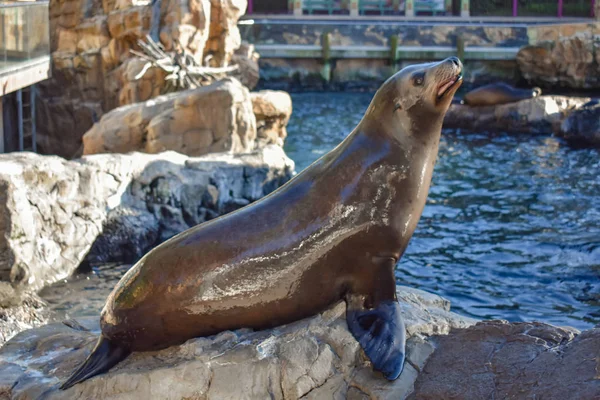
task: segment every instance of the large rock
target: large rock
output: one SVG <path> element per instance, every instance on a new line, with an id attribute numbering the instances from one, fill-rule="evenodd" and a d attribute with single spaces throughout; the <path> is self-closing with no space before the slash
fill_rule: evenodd
<path id="1" fill-rule="evenodd" d="M 522 74 L 531 84 L 555 87 L 564 87 L 576 89 L 589 89 L 600 88 L 600 43 L 596 38 L 598 24 L 585 24 L 568 24 L 558 29 L 554 26 L 536 28 L 538 37 L 537 43 L 522 47 L 517 54 L 517 63 Z"/>
<path id="2" fill-rule="evenodd" d="M 293 162 L 287 158 L 279 146 L 268 146 L 262 150 L 238 156 L 230 154 L 217 154 L 193 159 L 171 151 L 155 155 L 136 153 L 125 155 L 95 155 L 72 161 L 53 156 L 42 156 L 29 153 L 0 154 L 0 281 L 10 282 L 15 287 L 37 289 L 70 275 L 82 262 L 103 230 L 108 211 L 122 206 L 151 213 L 158 222 L 158 233 L 139 233 L 141 247 L 151 247 L 153 237 L 163 240 L 192 226 L 255 201 L 278 187 L 291 177 Z M 112 227 L 108 232 L 118 232 Z"/>
<path id="3" fill-rule="evenodd" d="M 213 152 L 229 151 L 235 153 L 247 152 L 253 149 L 256 135 L 256 123 L 249 92 L 240 82 L 233 78 L 228 78 L 205 87 L 179 92 L 144 102 L 118 108 L 108 113 L 83 136 L 84 154 L 139 151 L 154 153 L 172 150 L 191 156 L 198 156 Z"/>
<path id="4" fill-rule="evenodd" d="M 557 134 L 572 142 L 576 142 L 582 144 L 590 144 L 596 146 L 600 146 L 600 103 L 594 102 L 572 111 L 559 127 Z"/>
<path id="5" fill-rule="evenodd" d="M 51 0 L 49 5 L 50 23 L 50 48 L 52 60 L 52 78 L 39 84 L 37 103 L 38 148 L 40 152 L 71 158 L 81 153 L 81 137 L 103 114 L 117 107 L 151 99 L 168 92 L 165 71 L 153 67 L 140 79 L 133 79 L 146 63 L 130 52 L 139 49 L 135 41 L 145 38 L 152 26 L 152 3 L 145 0 L 106 0 L 93 2 L 85 0 Z M 188 52 L 199 64 L 204 65 L 205 57 L 212 57 L 212 64 L 237 63 L 241 67 L 237 76 L 252 88 L 258 79 L 257 57 L 253 51 L 244 50 L 234 55 L 240 44 L 237 20 L 246 8 L 246 0 L 162 0 L 158 22 L 160 41 L 167 51 L 173 51 L 178 47 Z"/>
<path id="6" fill-rule="evenodd" d="M 467 329 L 457 329 L 447 336 L 440 336 L 435 339 L 436 348 L 416 382 L 414 392 L 409 399 L 422 400 L 453 399 L 473 400 L 486 399 L 539 399 L 552 400 L 575 399 L 600 399 L 600 380 L 598 374 L 600 355 L 600 328 L 592 329 L 579 334 L 571 330 L 538 323 L 508 323 L 504 321 L 481 322 Z"/>
<path id="7" fill-rule="evenodd" d="M 569 112 L 587 102 L 590 98 L 580 98 L 561 96 L 540 96 L 534 98 L 511 103 L 494 106 L 474 107 L 458 104 L 451 105 L 444 119 L 444 128 L 462 129 L 475 132 L 496 131 L 524 133 L 551 133 L 557 128 Z"/>
<path id="8" fill-rule="evenodd" d="M 438 296 L 414 289 L 399 287 L 398 294 L 408 329 L 408 361 L 400 378 L 392 383 L 373 371 L 356 341 L 346 328 L 344 303 L 338 304 L 319 315 L 270 330 L 254 332 L 247 330 L 224 332 L 213 337 L 192 339 L 182 345 L 155 352 L 133 354 L 107 373 L 91 379 L 66 391 L 60 391 L 56 388 L 88 354 L 98 335 L 98 319 L 81 319 L 79 324 L 54 324 L 20 333 L 0 350 L 0 391 L 8 398 L 39 398 L 43 393 L 46 399 L 95 398 L 129 399 L 138 398 L 177 399 L 189 398 L 215 399 L 332 399 L 361 398 L 402 400 L 412 391 L 414 382 L 434 348 L 427 336 L 434 334 L 447 334 L 451 328 L 464 328 L 476 322 L 449 312 L 449 303 Z"/>
<path id="9" fill-rule="evenodd" d="M 257 135 L 260 141 L 267 143 L 274 143 L 282 146 L 287 134 L 286 128 L 292 112 L 292 101 L 290 96 L 287 92 L 279 91 L 264 90 L 264 91 L 255 92 L 251 93 L 252 104 L 257 124 Z"/>

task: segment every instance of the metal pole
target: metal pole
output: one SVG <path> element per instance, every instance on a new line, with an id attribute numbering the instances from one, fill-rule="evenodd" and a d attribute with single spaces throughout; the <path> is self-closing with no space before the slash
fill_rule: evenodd
<path id="1" fill-rule="evenodd" d="M 5 152 L 4 151 L 4 136 L 3 117 L 3 99 L 4 98 L 0 97 L 0 154 Z"/>
<path id="2" fill-rule="evenodd" d="M 31 126 L 32 138 L 31 136 L 32 144 L 32 151 L 37 153 L 36 136 L 36 109 L 35 105 L 36 101 L 36 88 L 35 84 L 30 87 L 30 98 Z"/>
<path id="3" fill-rule="evenodd" d="M 24 149 L 23 125 L 23 111 L 22 104 L 23 106 L 22 99 L 22 91 L 20 88 L 16 93 L 17 100 L 18 126 L 19 147 L 19 151 L 23 151 Z"/>
<path id="4" fill-rule="evenodd" d="M 517 17 L 517 14 L 518 0 L 513 0 L 512 9 L 512 15 L 513 17 Z"/>
<path id="5" fill-rule="evenodd" d="M 253 0 L 248 0 L 247 14 L 253 14 Z"/>
<path id="6" fill-rule="evenodd" d="M 560 19 L 563 15 L 563 0 L 558 0 L 558 16 Z"/>

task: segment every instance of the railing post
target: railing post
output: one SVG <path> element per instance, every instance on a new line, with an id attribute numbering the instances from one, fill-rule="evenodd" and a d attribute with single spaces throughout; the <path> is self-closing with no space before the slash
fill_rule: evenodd
<path id="1" fill-rule="evenodd" d="M 444 7 L 446 16 L 447 15 L 452 15 L 453 11 L 452 6 L 452 0 L 445 0 L 445 5 Z"/>
<path id="2" fill-rule="evenodd" d="M 322 60 L 323 64 L 321 72 L 322 77 L 326 82 L 330 82 L 331 76 L 331 48 L 330 50 L 331 44 L 331 34 L 328 32 L 324 32 L 321 37 L 322 55 Z"/>
<path id="3" fill-rule="evenodd" d="M 456 46 L 457 56 L 464 64 L 465 50 L 465 41 L 462 35 L 458 35 L 456 38 Z"/>
<path id="4" fill-rule="evenodd" d="M 515 17 L 517 16 L 518 12 L 518 0 L 513 0 L 512 5 L 512 16 Z"/>
<path id="5" fill-rule="evenodd" d="M 17 115 L 18 119 L 17 121 L 18 127 L 19 151 L 24 151 L 24 143 L 23 120 L 23 109 L 22 94 L 22 90 L 18 89 L 16 93 L 17 105 Z"/>
<path id="6" fill-rule="evenodd" d="M 397 35 L 392 35 L 389 40 L 390 46 L 389 60 L 390 62 L 390 76 L 394 74 L 396 72 L 398 61 L 398 56 L 399 36 Z"/>
<path id="7" fill-rule="evenodd" d="M 294 0 L 293 10 L 293 14 L 296 16 L 302 16 L 303 14 L 303 1 L 301 0 Z"/>
<path id="8" fill-rule="evenodd" d="M 36 127 L 36 86 L 34 83 L 30 88 L 30 97 L 31 125 L 31 129 L 32 151 L 37 153 L 37 143 L 36 136 L 37 132 Z"/>
<path id="9" fill-rule="evenodd" d="M 4 136 L 3 117 L 3 101 L 1 95 L 0 98 L 0 154 L 4 153 Z"/>
<path id="10" fill-rule="evenodd" d="M 414 7 L 414 0 L 406 0 L 405 3 L 405 16 L 409 18 L 411 18 L 415 16 Z"/>
<path id="11" fill-rule="evenodd" d="M 465 18 L 469 18 L 470 16 L 470 0 L 461 0 L 461 17 Z"/>
<path id="12" fill-rule="evenodd" d="M 358 17 L 359 15 L 359 0 L 350 0 L 349 5 L 350 8 L 349 13 L 351 17 Z"/>
<path id="13" fill-rule="evenodd" d="M 560 19 L 563 15 L 563 0 L 558 0 L 558 16 Z"/>

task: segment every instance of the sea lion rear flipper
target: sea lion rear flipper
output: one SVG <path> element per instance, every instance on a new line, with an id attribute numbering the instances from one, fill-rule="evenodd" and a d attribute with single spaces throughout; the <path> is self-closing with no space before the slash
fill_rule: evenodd
<path id="1" fill-rule="evenodd" d="M 360 344 L 375 369 L 382 372 L 387 379 L 394 380 L 399 376 L 403 369 L 405 354 L 405 345 L 406 339 L 405 326 L 400 311 L 400 307 L 396 299 L 382 301 L 376 308 L 369 310 L 362 310 L 349 306 L 347 313 L 347 322 L 350 331 Z"/>
<path id="2" fill-rule="evenodd" d="M 81 366 L 72 374 L 70 378 L 61 385 L 60 389 L 65 390 L 78 383 L 108 370 L 128 356 L 131 352 L 127 349 L 118 345 L 101 335 L 95 347 Z"/>

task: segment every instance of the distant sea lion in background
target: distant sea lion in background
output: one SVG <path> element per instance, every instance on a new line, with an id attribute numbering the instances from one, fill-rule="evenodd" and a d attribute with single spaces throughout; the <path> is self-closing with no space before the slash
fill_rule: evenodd
<path id="1" fill-rule="evenodd" d="M 463 98 L 463 103 L 472 106 L 490 106 L 510 103 L 539 96 L 542 92 L 540 88 L 536 87 L 529 89 L 519 89 L 505 83 L 499 82 L 479 87 L 465 94 Z"/>
<path id="2" fill-rule="evenodd" d="M 64 389 L 109 369 L 133 352 L 160 349 L 197 337 L 240 328 L 264 329 L 291 322 L 319 313 L 340 299 L 346 299 L 348 327 L 376 368 L 392 381 L 401 374 L 405 356 L 405 330 L 396 296 L 395 266 L 405 250 L 424 208 L 437 155 L 443 120 L 454 94 L 462 82 L 462 65 L 456 57 L 439 62 L 406 67 L 387 80 L 377 92 L 360 123 L 341 144 L 276 191 L 249 206 L 189 229 L 153 249 L 126 273 L 109 296 L 101 316 L 101 335 L 93 351 L 75 373 L 62 385 Z"/>

